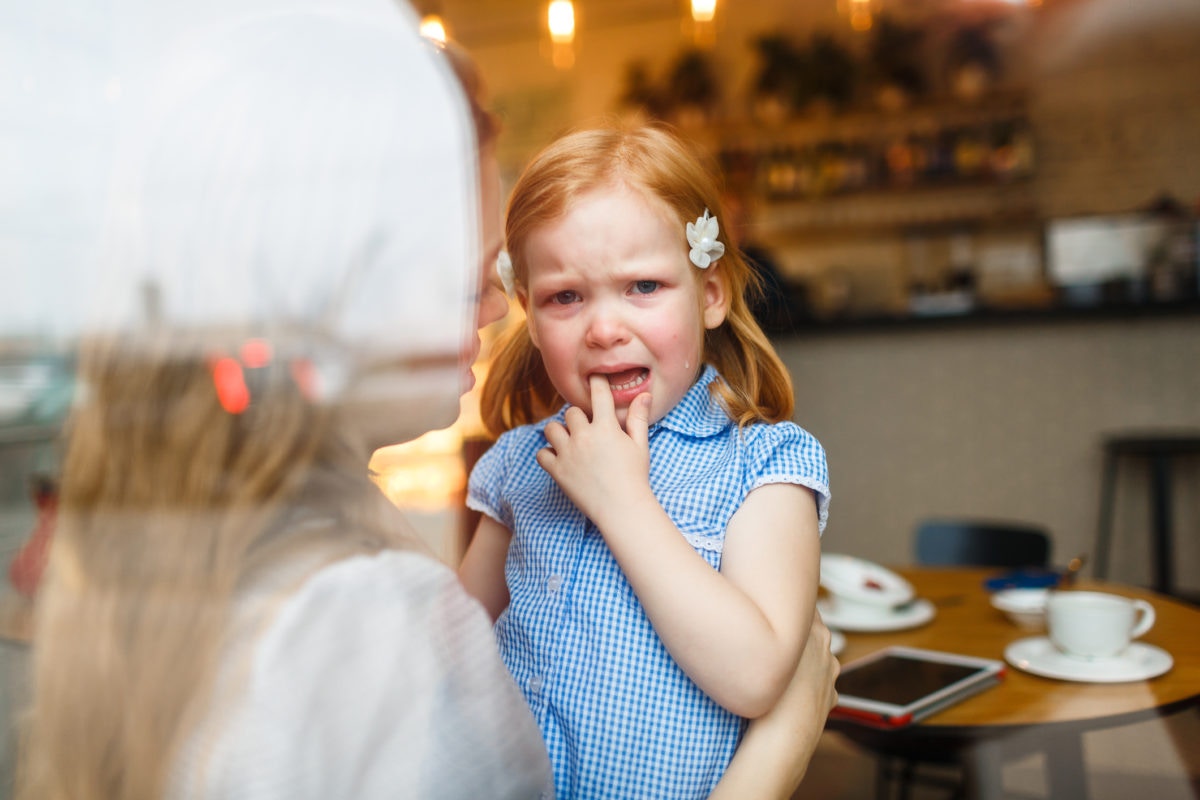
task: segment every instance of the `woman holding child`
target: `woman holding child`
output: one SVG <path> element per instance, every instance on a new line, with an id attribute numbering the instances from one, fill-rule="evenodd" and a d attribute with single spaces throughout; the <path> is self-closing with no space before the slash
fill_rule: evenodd
<path id="1" fill-rule="evenodd" d="M 20 798 L 511 798 L 549 796 L 554 792 L 544 744 L 525 702 L 498 656 L 486 615 L 445 567 L 421 551 L 366 472 L 370 449 L 452 421 L 479 340 L 473 330 L 502 316 L 506 306 L 491 269 L 500 246 L 498 182 L 490 152 L 495 127 L 476 105 L 472 126 L 451 67 L 466 68 L 418 39 L 412 11 L 368 0 L 256 5 L 235 23 L 212 27 L 180 47 L 160 76 L 170 91 L 153 98 L 113 221 L 114 296 L 81 338 L 81 397 L 69 424 L 59 523 L 36 617 L 32 706 L 18 780 Z M 747 733 L 717 792 L 733 797 L 787 796 L 799 780 L 834 695 L 827 634 L 818 622 L 783 701 Z M 147 309 L 128 302 L 130 296 L 154 297 Z"/>

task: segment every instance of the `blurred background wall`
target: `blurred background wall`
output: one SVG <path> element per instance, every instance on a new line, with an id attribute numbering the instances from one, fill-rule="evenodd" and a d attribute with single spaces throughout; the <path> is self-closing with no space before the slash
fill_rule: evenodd
<path id="1" fill-rule="evenodd" d="M 717 157 L 731 149 L 775 146 L 791 136 L 812 138 L 903 123 L 909 131 L 945 127 L 952 116 L 990 115 L 1007 102 L 1032 131 L 1034 162 L 1023 180 L 784 198 L 758 196 L 751 232 L 770 248 L 788 279 L 807 283 L 813 304 L 837 295 L 841 312 L 874 315 L 906 311 L 915 281 L 938 278 L 966 242 L 980 292 L 996 287 L 992 301 L 1045 308 L 1057 301 L 1044 246 L 1048 222 L 1088 214 L 1126 214 L 1167 200 L 1194 214 L 1200 190 L 1200 5 L 1190 0 L 1046 0 L 1036 3 L 977 0 L 885 0 L 864 5 L 875 14 L 871 30 L 853 31 L 852 2 L 719 2 L 714 22 L 702 29 L 675 0 L 577 4 L 570 67 L 556 67 L 541 2 L 442 0 L 426 3 L 479 58 L 506 124 L 502 157 L 510 182 L 531 152 L 564 130 L 610 117 L 646 114 L 628 99 L 640 87 L 669 85 L 688 52 L 700 52 L 715 77 L 715 97 L 702 114 L 666 114 Z M 1017 518 L 1047 525 L 1055 536 L 1055 561 L 1092 551 L 1098 516 L 1103 436 L 1127 428 L 1200 428 L 1200 320 L 1187 311 L 1161 318 L 1035 319 L 1015 323 L 812 329 L 775 336 L 798 387 L 797 421 L 814 431 L 829 449 L 834 500 L 825 548 L 897 563 L 910 558 L 910 531 L 921 517 L 940 514 Z M 898 107 L 858 95 L 848 110 L 808 108 L 781 118 L 764 113 L 758 87 L 764 64 L 757 40 L 772 35 L 803 43 L 828 32 L 858 58 L 866 58 L 883 19 L 919 33 L 923 48 L 944 54 L 923 59 L 930 99 Z M 1121 464 L 1110 576 L 1141 583 L 1149 582 L 1149 475 L 1145 463 Z M 1200 588 L 1200 462 L 1181 459 L 1175 469 L 1176 580 L 1182 587 Z M 979 95 L 961 92 L 944 52 L 965 27 L 986 30 L 1002 62 Z"/>

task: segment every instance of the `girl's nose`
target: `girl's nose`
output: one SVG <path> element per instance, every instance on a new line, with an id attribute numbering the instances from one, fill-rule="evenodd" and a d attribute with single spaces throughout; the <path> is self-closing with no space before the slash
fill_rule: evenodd
<path id="1" fill-rule="evenodd" d="M 609 348 L 627 342 L 630 337 L 628 328 L 617 311 L 605 306 L 598 306 L 592 310 L 586 333 L 586 342 L 588 346 L 595 347 Z"/>

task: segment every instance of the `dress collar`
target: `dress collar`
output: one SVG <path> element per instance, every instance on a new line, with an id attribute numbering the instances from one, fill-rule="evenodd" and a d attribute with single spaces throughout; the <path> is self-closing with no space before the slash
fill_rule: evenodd
<path id="1" fill-rule="evenodd" d="M 651 434 L 660 426 L 684 435 L 700 438 L 710 437 L 719 434 L 731 424 L 731 419 L 716 397 L 710 394 L 710 383 L 721 378 L 715 367 L 707 363 L 699 377 L 677 405 L 658 422 L 650 427 Z"/>

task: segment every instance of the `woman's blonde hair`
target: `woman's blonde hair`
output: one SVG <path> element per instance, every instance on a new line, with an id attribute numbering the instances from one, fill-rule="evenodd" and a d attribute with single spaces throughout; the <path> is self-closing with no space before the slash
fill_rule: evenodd
<path id="1" fill-rule="evenodd" d="M 463 89 L 473 124 L 479 149 L 483 151 L 494 145 L 499 136 L 502 127 L 499 117 L 486 105 L 488 94 L 486 83 L 476 63 L 470 53 L 452 41 L 429 45 L 439 49 Z"/>
<path id="2" fill-rule="evenodd" d="M 156 356 L 113 341 L 92 343 L 81 356 L 79 378 L 85 399 L 70 418 L 58 516 L 47 576 L 39 592 L 34 649 L 33 709 L 20 776 L 22 798 L 162 798 L 180 751 L 211 709 L 212 691 L 239 593 L 297 557 L 311 566 L 285 589 L 331 560 L 405 544 L 401 520 L 366 474 L 364 450 L 341 437 L 336 412 L 307 400 L 287 365 L 258 368 L 251 381 L 250 406 L 236 414 L 223 407 L 207 357 Z"/>
<path id="3" fill-rule="evenodd" d="M 16 792 L 25 800 L 162 800 L 184 755 L 202 755 L 207 721 L 220 721 L 225 677 L 246 665 L 227 660 L 238 634 L 239 604 L 247 589 L 267 586 L 284 598 L 323 565 L 354 555 L 410 546 L 410 528 L 369 477 L 366 443 L 348 436 L 355 428 L 335 402 L 312 402 L 304 378 L 304 361 L 283 357 L 241 370 L 250 404 L 223 403 L 213 359 L 230 357 L 239 338 L 228 331 L 150 331 L 135 339 L 93 338 L 79 353 L 80 402 L 68 421 L 58 518 L 46 574 L 38 595 L 33 653 L 32 707 L 22 738 Z M 480 149 L 493 144 L 497 122 L 479 103 L 479 78 L 466 55 L 453 50 L 449 64 L 466 88 Z"/>
<path id="4" fill-rule="evenodd" d="M 722 221 L 721 195 L 715 171 L 677 135 L 663 125 L 628 127 L 616 126 L 579 131 L 560 138 L 535 157 L 516 182 L 507 209 L 506 242 L 518 286 L 525 286 L 528 277 L 527 244 L 533 232 L 561 218 L 581 195 L 601 187 L 623 183 L 645 194 L 678 224 L 681 252 L 687 249 L 686 224 L 694 221 L 707 210 Z M 739 426 L 758 420 L 776 422 L 790 419 L 795 404 L 790 376 L 750 310 L 746 294 L 760 290 L 757 275 L 730 240 L 727 228 L 721 228 L 719 238 L 726 244 L 725 255 L 715 264 L 731 301 L 723 324 L 705 332 L 704 359 L 716 367 L 725 381 L 714 382 L 711 388 Z M 481 418 L 492 436 L 552 414 L 565 402 L 552 385 L 524 324 L 511 328 L 498 343 L 481 395 Z M 621 225 L 621 220 L 598 220 L 596 224 Z"/>

